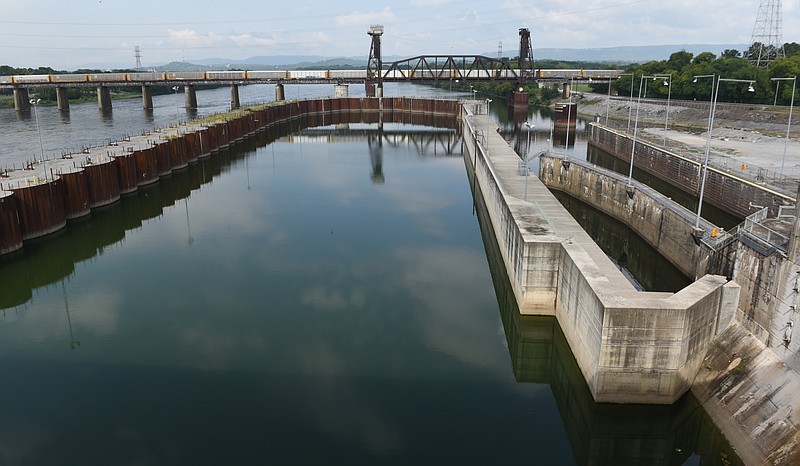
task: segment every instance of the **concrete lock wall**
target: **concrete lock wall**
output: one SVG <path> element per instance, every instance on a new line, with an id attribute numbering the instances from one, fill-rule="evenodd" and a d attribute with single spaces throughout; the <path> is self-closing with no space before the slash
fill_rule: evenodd
<path id="1" fill-rule="evenodd" d="M 704 192 L 704 201 L 737 217 L 744 218 L 753 213 L 751 204 L 770 207 L 770 213 L 775 216 L 779 206 L 794 205 L 794 199 L 755 183 L 709 166 Z M 634 166 L 666 181 L 685 192 L 695 196 L 699 196 L 700 186 L 701 163 L 676 154 L 641 140 L 637 138 L 634 159 Z M 589 129 L 589 142 L 621 160 L 629 163 L 633 141 L 627 134 L 591 122 Z"/>
<path id="2" fill-rule="evenodd" d="M 540 179 L 548 188 L 561 191 L 581 201 L 626 224 L 651 246 L 686 275 L 696 279 L 706 274 L 716 252 L 713 246 L 728 239 L 725 233 L 712 238 L 710 233 L 717 227 L 701 218 L 700 227 L 705 242 L 695 241 L 698 234 L 694 227 L 696 217 L 671 199 L 644 185 L 640 185 L 631 191 L 628 187 L 626 177 L 579 160 L 567 160 L 551 155 L 540 156 Z"/>
<path id="3" fill-rule="evenodd" d="M 486 115 L 473 115 L 466 107 L 462 123 L 464 127 L 466 164 L 473 183 L 479 184 L 511 285 L 522 313 L 556 315 L 595 402 L 671 404 L 688 390 L 714 337 L 730 324 L 738 302 L 739 287 L 721 276 L 706 275 L 677 294 L 638 292 L 537 178 L 520 176 L 519 158 L 494 130 L 495 126 Z"/>

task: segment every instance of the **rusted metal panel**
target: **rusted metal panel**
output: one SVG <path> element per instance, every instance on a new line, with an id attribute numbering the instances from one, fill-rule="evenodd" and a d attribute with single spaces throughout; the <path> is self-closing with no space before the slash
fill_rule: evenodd
<path id="1" fill-rule="evenodd" d="M 228 147 L 230 142 L 228 124 L 225 122 L 214 125 L 217 129 L 218 143 L 218 148 L 220 149 Z"/>
<path id="2" fill-rule="evenodd" d="M 60 178 L 51 181 L 26 187 L 12 188 L 16 198 L 22 239 L 26 240 L 44 236 L 64 228 L 66 224 L 63 183 Z"/>
<path id="3" fill-rule="evenodd" d="M 185 168 L 188 166 L 188 156 L 185 149 L 184 137 L 176 137 L 169 140 L 167 146 L 168 146 L 167 150 L 169 154 L 172 171 Z"/>
<path id="4" fill-rule="evenodd" d="M 19 250 L 23 247 L 22 237 L 18 215 L 16 198 L 13 192 L 0 190 L 0 255 L 7 254 Z M 3 289 L 8 289 L 5 285 Z"/>
<path id="5" fill-rule="evenodd" d="M 125 194 L 133 192 L 138 189 L 138 183 L 136 167 L 136 161 L 132 153 L 127 153 L 123 155 L 114 156 L 116 162 L 119 190 L 121 194 Z"/>
<path id="6" fill-rule="evenodd" d="M 186 154 L 186 158 L 189 163 L 196 162 L 199 156 L 199 143 L 200 131 L 198 130 L 184 135 L 183 138 L 184 149 Z"/>
<path id="7" fill-rule="evenodd" d="M 84 166 L 85 177 L 89 195 L 89 204 L 91 208 L 95 208 L 107 205 L 118 201 L 120 197 L 120 189 L 116 163 L 115 159 L 111 159 L 107 162 L 88 165 Z"/>
<path id="8" fill-rule="evenodd" d="M 198 154 L 198 159 L 203 158 L 210 156 L 212 148 L 210 137 L 211 132 L 210 128 L 204 128 L 198 132 L 198 141 L 197 139 L 198 147 L 197 146 Z"/>
<path id="9" fill-rule="evenodd" d="M 68 173 L 61 173 L 60 176 L 64 193 L 64 211 L 66 219 L 73 219 L 89 215 L 91 210 L 88 184 L 85 171 L 83 169 L 79 169 Z"/>
<path id="10" fill-rule="evenodd" d="M 157 164 L 159 177 L 168 176 L 172 171 L 172 162 L 170 154 L 170 147 L 167 140 L 160 140 L 153 147 Z"/>
<path id="11" fill-rule="evenodd" d="M 136 165 L 137 181 L 137 185 L 141 186 L 153 183 L 157 181 L 159 176 L 158 163 L 154 148 L 150 147 L 142 150 L 134 151 L 133 155 Z"/>

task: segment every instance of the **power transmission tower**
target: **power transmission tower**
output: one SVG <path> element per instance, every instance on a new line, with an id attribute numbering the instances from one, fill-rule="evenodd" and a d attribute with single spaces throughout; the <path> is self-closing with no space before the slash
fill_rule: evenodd
<path id="1" fill-rule="evenodd" d="M 498 56 L 498 60 L 502 60 L 503 55 L 502 46 L 502 42 L 501 40 L 498 44 L 498 53 L 497 51 Z"/>
<path id="2" fill-rule="evenodd" d="M 142 67 L 141 62 L 141 53 L 139 45 L 135 46 L 135 58 L 136 62 L 135 69 L 139 70 Z"/>
<path id="3" fill-rule="evenodd" d="M 745 56 L 750 62 L 759 67 L 767 67 L 774 58 L 785 56 L 783 48 L 782 37 L 781 0 L 761 0 L 750 43 Z"/>

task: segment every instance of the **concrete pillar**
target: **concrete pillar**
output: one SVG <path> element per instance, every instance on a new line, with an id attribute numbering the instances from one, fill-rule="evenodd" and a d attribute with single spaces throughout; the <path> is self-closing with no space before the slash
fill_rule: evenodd
<path id="1" fill-rule="evenodd" d="M 569 99 L 571 94 L 571 86 L 570 82 L 565 82 L 563 83 L 563 87 L 562 98 L 565 99 Z"/>
<path id="2" fill-rule="evenodd" d="M 382 98 L 383 96 L 383 89 L 382 85 L 381 85 L 376 88 L 376 97 L 378 98 Z"/>
<path id="3" fill-rule="evenodd" d="M 56 90 L 57 103 L 58 109 L 64 111 L 69 110 L 69 102 L 67 93 L 67 89 L 64 87 L 57 87 Z"/>
<path id="4" fill-rule="evenodd" d="M 349 89 L 348 85 L 344 84 L 336 84 L 334 87 L 334 92 L 333 97 L 336 98 L 345 98 L 349 97 Z"/>
<path id="5" fill-rule="evenodd" d="M 141 89 L 142 89 L 142 103 L 143 109 L 153 109 L 153 103 L 152 94 L 149 86 L 143 85 Z"/>
<path id="6" fill-rule="evenodd" d="M 278 83 L 277 85 L 276 83 L 275 94 L 275 101 L 284 101 L 285 99 L 285 95 L 284 86 L 282 83 Z"/>
<path id="7" fill-rule="evenodd" d="M 106 87 L 101 86 L 97 88 L 98 109 L 102 111 L 112 110 L 112 101 L 111 103 L 110 89 Z"/>
<path id="8" fill-rule="evenodd" d="M 238 89 L 238 85 L 236 84 L 232 84 L 231 87 L 231 109 L 238 109 L 240 106 L 240 102 Z"/>
<path id="9" fill-rule="evenodd" d="M 197 100 L 196 93 L 194 85 L 184 85 L 185 103 L 185 109 L 197 109 Z"/>
<path id="10" fill-rule="evenodd" d="M 28 112 L 31 108 L 29 93 L 27 88 L 15 88 L 13 92 L 14 96 L 14 100 L 15 110 L 20 111 Z"/>

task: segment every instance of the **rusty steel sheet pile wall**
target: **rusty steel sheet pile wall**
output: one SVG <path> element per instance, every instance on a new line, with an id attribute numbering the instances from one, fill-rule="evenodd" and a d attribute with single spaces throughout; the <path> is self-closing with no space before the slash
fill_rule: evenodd
<path id="1" fill-rule="evenodd" d="M 60 175 L 64 192 L 64 203 L 65 215 L 67 219 L 73 219 L 89 215 L 91 210 L 89 196 L 89 188 L 86 181 L 86 174 L 83 169 L 66 173 Z"/>
<path id="2" fill-rule="evenodd" d="M 89 215 L 92 209 L 111 204 L 119 200 L 122 194 L 134 193 L 144 186 L 156 183 L 162 178 L 185 169 L 191 163 L 214 154 L 234 143 L 275 125 L 293 122 L 291 128 L 296 131 L 305 127 L 299 120 L 318 125 L 348 123 L 350 115 L 358 115 L 362 123 L 390 121 L 436 125 L 453 129 L 460 129 L 456 121 L 460 116 L 460 103 L 453 101 L 430 101 L 406 98 L 383 99 L 369 98 L 326 98 L 300 101 L 272 103 L 225 114 L 216 122 L 205 124 L 201 120 L 170 129 L 160 129 L 121 143 L 122 154 L 101 148 L 87 156 L 84 162 L 78 163 L 88 152 L 68 155 L 47 163 L 62 167 L 46 178 L 43 173 L 37 176 L 20 170 L 0 179 L 0 256 L 23 249 L 24 241 L 50 234 L 67 226 L 67 220 Z M 389 112 L 385 111 L 387 101 L 391 101 Z M 175 195 L 184 197 L 189 194 L 182 192 Z M 162 214 L 160 209 L 151 215 Z"/>
<path id="3" fill-rule="evenodd" d="M 120 191 L 118 170 L 116 159 L 111 158 L 103 163 L 92 164 L 84 166 L 83 170 L 87 174 L 85 179 L 89 194 L 89 204 L 92 209 L 114 203 L 120 199 Z"/>
<path id="4" fill-rule="evenodd" d="M 63 182 L 60 178 L 50 181 L 25 187 L 11 188 L 17 201 L 19 223 L 23 240 L 32 239 L 55 232 L 66 226 L 66 218 Z M 0 239 L 0 243 L 5 242 Z"/>
<path id="5" fill-rule="evenodd" d="M 0 255 L 11 253 L 21 249 L 23 244 L 19 221 L 15 196 L 14 192 L 0 190 Z"/>
<path id="6" fill-rule="evenodd" d="M 770 207 L 770 213 L 776 216 L 779 206 L 794 204 L 794 199 L 755 183 L 725 172 L 709 165 L 704 192 L 704 201 L 730 214 L 743 218 L 753 213 L 751 205 L 758 205 Z M 702 164 L 643 141 L 637 139 L 634 157 L 634 167 L 643 170 L 668 182 L 674 186 L 693 196 L 699 196 Z M 620 160 L 630 163 L 633 140 L 627 134 L 600 125 L 592 122 L 589 127 L 589 143 L 608 152 Z"/>
<path id="7" fill-rule="evenodd" d="M 118 181 L 120 194 L 128 194 L 134 192 L 138 189 L 138 184 L 136 166 L 136 160 L 133 153 L 126 153 L 126 154 L 115 156 L 118 177 Z"/>

